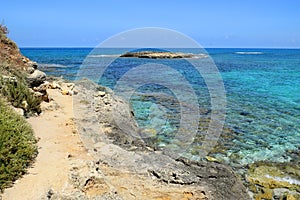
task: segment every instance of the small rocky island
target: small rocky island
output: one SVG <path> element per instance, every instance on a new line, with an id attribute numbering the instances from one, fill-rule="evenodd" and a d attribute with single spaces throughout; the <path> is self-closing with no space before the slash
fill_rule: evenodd
<path id="1" fill-rule="evenodd" d="M 203 54 L 181 53 L 183 52 L 166 52 L 148 51 L 139 51 L 137 52 L 127 52 L 121 55 L 120 57 L 133 57 L 140 58 L 159 59 L 170 59 L 187 58 L 204 58 L 208 56 L 204 54 Z"/>

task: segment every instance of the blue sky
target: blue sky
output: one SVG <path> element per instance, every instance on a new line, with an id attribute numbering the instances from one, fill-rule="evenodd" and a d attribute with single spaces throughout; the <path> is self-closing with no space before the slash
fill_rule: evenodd
<path id="1" fill-rule="evenodd" d="M 6 1 L 2 0 L 1 5 L 0 19 L 4 21 L 10 31 L 9 37 L 16 41 L 20 47 L 94 47 L 107 38 L 120 32 L 131 29 L 146 27 L 160 27 L 172 29 L 183 33 L 191 37 L 204 47 L 259 47 L 300 48 L 300 1 L 294 0 L 279 0 L 275 1 L 265 0 L 216 0 L 212 1 L 192 0 L 181 1 L 173 0 L 153 0 L 149 1 L 137 0 L 129 0 L 125 1 L 115 0 L 98 1 L 94 0 L 53 0 L 49 1 L 17 0 Z"/>

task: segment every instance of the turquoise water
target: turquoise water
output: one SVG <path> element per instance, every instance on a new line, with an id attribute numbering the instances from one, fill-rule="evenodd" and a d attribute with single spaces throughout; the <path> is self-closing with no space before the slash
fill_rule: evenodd
<path id="1" fill-rule="evenodd" d="M 214 61 L 220 72 L 224 82 L 227 100 L 225 130 L 221 136 L 219 146 L 210 155 L 229 164 L 236 165 L 245 165 L 260 160 L 283 162 L 288 162 L 294 159 L 299 159 L 300 143 L 300 50 L 278 49 L 206 49 Z M 156 84 L 149 84 L 139 88 L 131 100 L 137 120 L 140 126 L 153 135 L 152 142 L 159 147 L 171 142 L 178 128 L 180 112 L 180 108 L 178 100 L 171 90 Z M 197 151 L 201 145 L 201 135 L 204 130 L 211 111 L 210 98 L 205 82 L 199 73 L 186 60 L 176 59 L 155 60 L 132 58 L 117 58 L 104 73 L 104 77 L 98 82 L 113 88 L 116 82 L 129 70 L 139 65 L 150 62 L 169 66 L 178 71 L 187 79 L 198 97 L 202 122 L 197 137 L 188 152 L 193 158 L 197 158 Z M 83 48 L 53 48 L 49 49 L 43 48 L 26 48 L 21 50 L 24 55 L 40 64 L 40 68 L 50 75 L 59 76 L 72 80 L 76 79 L 77 72 L 86 57 L 93 49 Z M 97 74 L 97 67 L 102 66 L 109 57 L 119 55 L 125 49 L 100 49 L 88 60 L 91 76 Z M 202 53 L 192 49 L 181 49 L 175 51 L 184 51 L 194 53 Z M 171 76 L 170 80 L 176 85 L 181 86 Z M 161 79 L 165 79 L 165 73 L 157 74 Z M 149 74 L 139 74 L 141 80 Z M 185 100 L 189 102 L 189 96 Z"/>

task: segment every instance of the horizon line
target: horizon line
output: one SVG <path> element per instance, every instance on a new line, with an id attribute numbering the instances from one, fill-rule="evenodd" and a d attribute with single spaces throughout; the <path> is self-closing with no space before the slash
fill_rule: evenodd
<path id="1" fill-rule="evenodd" d="M 217 46 L 213 46 L 205 47 L 203 46 L 204 49 L 210 49 L 214 48 L 219 49 L 296 49 L 300 49 L 300 47 L 233 47 Z M 84 46 L 21 46 L 18 48 L 93 48 L 91 49 L 98 48 L 125 48 L 123 49 L 130 48 L 141 48 L 139 47 L 102 47 Z M 162 48 L 183 48 L 181 49 L 187 48 L 191 48 L 189 47 L 159 47 Z"/>

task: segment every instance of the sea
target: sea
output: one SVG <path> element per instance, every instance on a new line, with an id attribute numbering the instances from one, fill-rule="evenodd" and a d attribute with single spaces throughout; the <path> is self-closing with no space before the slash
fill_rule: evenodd
<path id="1" fill-rule="evenodd" d="M 218 142 L 211 150 L 207 156 L 233 166 L 243 166 L 260 161 L 284 163 L 299 160 L 300 146 L 300 49 L 277 49 L 207 48 L 204 53 L 209 56 L 216 68 L 220 77 L 217 84 L 224 86 L 226 98 L 224 128 L 218 136 Z M 140 84 L 151 76 L 156 78 L 157 82 L 143 82 L 146 84 L 136 86 L 135 91 L 130 100 L 137 122 L 148 136 L 146 140 L 157 148 L 162 148 L 174 142 L 174 136 L 180 129 L 183 103 L 189 104 L 189 96 L 182 89 L 183 99 L 177 98 L 178 91 L 174 91 L 178 85 L 186 84 L 193 90 L 198 102 L 200 118 L 196 135 L 193 135 L 193 140 L 183 154 L 192 159 L 197 160 L 204 136 L 203 132 L 207 132 L 210 119 L 214 110 L 212 106 L 212 98 L 218 98 L 218 96 L 211 96 L 205 76 L 190 63 L 189 59 L 158 59 L 136 58 L 124 58 L 119 56 L 130 49 L 105 48 L 96 50 L 91 48 L 21 48 L 21 52 L 26 56 L 39 64 L 39 69 L 43 71 L 48 75 L 60 77 L 74 81 L 84 74 L 97 83 L 114 89 L 118 82 L 131 71 L 139 66 L 147 67 L 147 64 L 151 63 L 150 70 L 141 70 L 135 75 Z M 172 49 L 172 51 L 197 54 L 202 53 L 194 49 Z M 166 71 L 156 70 L 154 66 L 159 67 L 166 66 Z M 164 85 L 158 80 L 165 80 L 170 85 Z M 204 60 L 208 58 L 199 58 Z"/>

